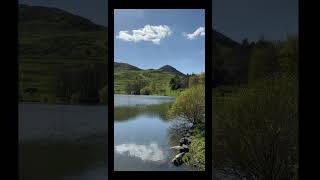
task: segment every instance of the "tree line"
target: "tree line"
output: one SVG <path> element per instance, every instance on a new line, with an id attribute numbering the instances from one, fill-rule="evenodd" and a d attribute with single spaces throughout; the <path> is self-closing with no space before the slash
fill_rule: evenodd
<path id="1" fill-rule="evenodd" d="M 227 81 L 227 79 L 218 79 L 214 89 L 213 116 L 213 150 L 214 155 L 213 164 L 220 174 L 222 179 L 225 176 L 237 177 L 239 179 L 250 179 L 254 180 L 259 179 L 277 180 L 284 179 L 298 179 L 298 86 L 299 42 L 297 36 L 293 36 L 284 41 L 269 41 L 262 39 L 256 42 L 250 43 L 244 40 L 241 46 L 245 54 L 239 57 L 244 64 L 236 71 L 243 72 L 244 76 L 240 75 L 238 79 L 234 77 L 233 81 Z M 222 62 L 217 62 L 221 68 L 223 63 L 228 61 L 227 57 L 234 57 L 228 53 L 223 55 L 227 59 L 220 59 Z M 223 72 L 218 66 L 215 70 L 222 74 L 213 77 L 219 78 L 223 77 Z"/>
<path id="2" fill-rule="evenodd" d="M 106 103 L 107 99 L 107 68 L 106 64 L 90 64 L 86 65 L 82 65 L 81 67 L 73 68 L 61 67 L 58 72 L 57 77 L 55 92 L 56 92 L 56 97 L 60 100 L 67 103 Z"/>

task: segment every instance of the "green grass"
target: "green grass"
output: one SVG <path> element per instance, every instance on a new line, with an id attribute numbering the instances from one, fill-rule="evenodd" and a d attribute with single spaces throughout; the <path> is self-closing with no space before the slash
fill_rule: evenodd
<path id="1" fill-rule="evenodd" d="M 200 135 L 190 136 L 191 143 L 189 147 L 189 152 L 185 154 L 182 160 L 189 166 L 194 168 L 196 170 L 205 170 L 205 137 Z"/>
<path id="2" fill-rule="evenodd" d="M 145 82 L 149 87 L 151 85 L 151 83 L 155 83 L 155 92 L 152 92 L 152 95 L 160 95 L 173 96 L 177 96 L 181 90 L 174 91 L 170 89 L 169 85 L 170 79 L 174 77 L 175 73 L 164 72 L 153 70 L 134 70 L 123 68 L 117 68 L 115 69 L 114 82 L 114 90 L 116 94 L 126 94 L 125 88 L 128 83 L 133 82 L 137 80 Z"/>

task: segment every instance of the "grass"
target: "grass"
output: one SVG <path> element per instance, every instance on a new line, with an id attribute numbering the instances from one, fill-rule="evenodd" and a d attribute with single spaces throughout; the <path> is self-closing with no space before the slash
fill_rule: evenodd
<path id="1" fill-rule="evenodd" d="M 191 143 L 189 147 L 190 152 L 186 154 L 187 160 L 185 160 L 186 164 L 193 167 L 198 170 L 205 170 L 205 137 L 198 134 L 199 135 L 192 136 L 190 137 Z"/>
<path id="2" fill-rule="evenodd" d="M 155 83 L 155 87 L 151 94 L 154 95 L 176 96 L 177 96 L 181 90 L 179 90 L 175 91 L 170 89 L 169 85 L 170 79 L 174 77 L 176 75 L 173 73 L 164 72 L 153 70 L 135 70 L 120 68 L 117 69 L 115 69 L 114 82 L 114 88 L 115 94 L 126 94 L 126 85 L 131 82 L 133 82 L 137 80 L 145 82 L 150 88 L 151 84 L 151 83 Z"/>

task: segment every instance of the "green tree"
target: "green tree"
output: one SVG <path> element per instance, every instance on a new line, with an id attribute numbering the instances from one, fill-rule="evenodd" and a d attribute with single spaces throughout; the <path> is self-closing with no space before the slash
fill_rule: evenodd
<path id="1" fill-rule="evenodd" d="M 133 80 L 135 81 L 129 82 L 127 83 L 125 87 L 125 90 L 127 94 L 132 94 L 139 95 L 140 93 L 140 91 L 144 86 L 145 88 L 146 82 L 138 80 Z"/>
<path id="2" fill-rule="evenodd" d="M 171 78 L 169 83 L 171 90 L 176 90 L 180 88 L 181 86 L 181 78 L 177 75 L 176 75 L 172 78 Z"/>
<path id="3" fill-rule="evenodd" d="M 151 89 L 147 86 L 145 87 L 140 90 L 140 94 L 143 95 L 150 95 L 151 93 Z"/>
<path id="4" fill-rule="evenodd" d="M 205 89 L 203 85 L 199 85 L 190 88 L 182 92 L 176 99 L 176 101 L 171 108 L 168 113 L 169 117 L 173 118 L 175 117 L 179 117 L 185 120 L 194 124 L 195 126 L 200 125 L 204 125 L 205 115 Z"/>

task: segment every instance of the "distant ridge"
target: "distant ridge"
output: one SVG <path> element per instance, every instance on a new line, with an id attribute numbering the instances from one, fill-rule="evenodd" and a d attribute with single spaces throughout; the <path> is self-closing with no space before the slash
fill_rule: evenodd
<path id="1" fill-rule="evenodd" d="M 227 37 L 221 33 L 214 30 L 212 32 L 212 37 L 213 45 L 216 46 L 222 46 L 220 45 L 224 46 L 231 47 L 237 47 L 241 45 L 237 42 Z"/>
<path id="2" fill-rule="evenodd" d="M 114 69 L 118 69 L 129 70 L 143 70 L 135 66 L 128 64 L 129 63 L 114 62 Z"/>
<path id="3" fill-rule="evenodd" d="M 155 71 L 168 73 L 175 74 L 181 76 L 185 76 L 185 74 L 179 71 L 173 67 L 169 65 L 165 65 L 161 67 L 158 69 L 142 69 L 135 66 L 131 65 L 127 63 L 118 62 L 114 62 L 114 69 L 119 70 L 131 70 L 140 71 L 138 70 L 145 71 Z"/>
<path id="4" fill-rule="evenodd" d="M 82 17 L 57 8 L 37 6 L 31 6 L 23 4 L 19 4 L 19 28 L 22 28 L 24 32 L 30 30 L 34 32 L 44 30 L 51 31 L 55 31 L 59 30 L 65 32 L 69 30 L 76 31 L 94 31 L 99 30 L 107 28 L 94 23 L 87 19 Z"/>
<path id="5" fill-rule="evenodd" d="M 169 65 L 165 65 L 158 69 L 158 71 L 166 72 L 173 73 L 174 73 L 180 76 L 185 76 L 185 74 L 184 74 L 173 67 Z"/>

